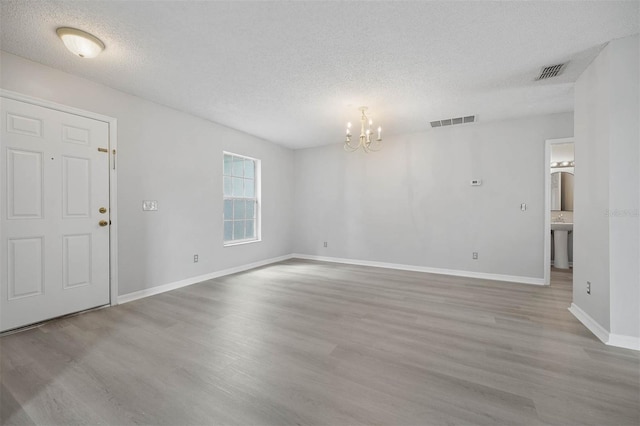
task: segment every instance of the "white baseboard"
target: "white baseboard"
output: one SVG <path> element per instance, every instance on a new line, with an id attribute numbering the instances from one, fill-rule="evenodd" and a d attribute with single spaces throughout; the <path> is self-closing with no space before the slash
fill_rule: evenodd
<path id="1" fill-rule="evenodd" d="M 269 264 L 275 263 L 293 258 L 350 264 L 420 272 L 493 280 L 539 285 L 544 285 L 544 279 L 527 277 L 454 270 L 371 261 L 298 254 L 289 254 L 227 269 L 193 277 L 118 296 L 117 303 L 121 304 L 180 288 L 211 279 L 244 271 Z"/>
<path id="2" fill-rule="evenodd" d="M 260 261 L 231 268 L 193 277 L 178 281 L 138 291 L 118 296 L 117 303 L 121 304 L 133 301 L 139 299 L 158 294 L 177 289 L 204 281 L 244 271 L 266 265 L 290 259 L 293 255 L 285 255 L 274 258 L 267 259 Z"/>
<path id="3" fill-rule="evenodd" d="M 610 334 L 607 344 L 608 345 L 629 349 L 640 351 L 640 338 L 631 336 L 615 334 Z"/>
<path id="4" fill-rule="evenodd" d="M 572 303 L 568 310 L 588 329 L 600 340 L 607 345 L 612 346 L 635 350 L 640 351 L 640 338 L 632 336 L 614 334 L 609 332 L 579 307 L 573 303 Z"/>
<path id="5" fill-rule="evenodd" d="M 540 285 L 545 285 L 544 278 L 539 278 L 507 275 L 478 272 L 446 269 L 381 262 L 373 261 L 339 258 L 300 254 L 294 253 L 291 258 L 295 258 L 331 262 L 384 268 L 447 275 L 490 280 L 503 281 L 527 284 Z"/>
<path id="6" fill-rule="evenodd" d="M 590 331 L 600 340 L 604 343 L 608 343 L 609 339 L 609 332 L 597 322 L 589 315 L 574 303 L 572 303 L 568 310 Z"/>

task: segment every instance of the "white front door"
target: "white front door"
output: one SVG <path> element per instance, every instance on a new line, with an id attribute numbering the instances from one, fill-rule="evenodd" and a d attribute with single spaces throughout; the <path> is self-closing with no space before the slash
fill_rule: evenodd
<path id="1" fill-rule="evenodd" d="M 0 332 L 63 315 L 107 304 L 110 300 L 109 273 L 109 130 L 108 123 L 1 97 L 0 102 L 1 121 L 0 146 L 0 201 L 1 205 L 0 238 Z"/>

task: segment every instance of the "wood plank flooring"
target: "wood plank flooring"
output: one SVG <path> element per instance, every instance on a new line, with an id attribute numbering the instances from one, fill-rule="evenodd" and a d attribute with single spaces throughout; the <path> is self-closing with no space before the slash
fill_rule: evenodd
<path id="1" fill-rule="evenodd" d="M 0 338 L 0 420 L 2 424 L 315 425 L 450 425 L 461 424 L 540 425 L 640 425 L 640 356 L 636 352 L 603 345 L 566 310 L 571 300 L 571 272 L 552 271 L 552 287 L 545 287 L 328 263 L 292 260 L 224 277 L 130 303 L 49 322 L 43 326 Z"/>

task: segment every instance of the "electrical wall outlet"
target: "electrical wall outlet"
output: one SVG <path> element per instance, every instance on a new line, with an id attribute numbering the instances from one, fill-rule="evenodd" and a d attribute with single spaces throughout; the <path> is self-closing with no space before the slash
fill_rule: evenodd
<path id="1" fill-rule="evenodd" d="M 325 240 L 324 245 L 325 248 L 328 247 L 328 241 L 327 243 Z"/>
<path id="2" fill-rule="evenodd" d="M 472 258 L 475 260 L 478 260 L 478 252 L 473 252 L 472 254 Z"/>
<path id="3" fill-rule="evenodd" d="M 195 254 L 193 259 L 194 263 L 197 263 L 199 261 L 199 257 L 198 254 Z"/>
<path id="4" fill-rule="evenodd" d="M 142 205 L 143 211 L 157 211 L 158 209 L 158 201 L 156 200 L 143 200 L 143 204 Z"/>
<path id="5" fill-rule="evenodd" d="M 587 294 L 591 294 L 591 282 L 589 281 L 587 281 L 586 290 L 587 290 Z"/>

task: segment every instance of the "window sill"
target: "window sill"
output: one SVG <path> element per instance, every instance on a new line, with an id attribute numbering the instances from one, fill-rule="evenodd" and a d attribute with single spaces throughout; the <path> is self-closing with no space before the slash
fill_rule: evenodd
<path id="1" fill-rule="evenodd" d="M 257 238 L 259 239 L 245 240 L 234 241 L 228 242 L 226 242 L 222 245 L 225 247 L 235 246 L 261 242 L 261 238 Z"/>

